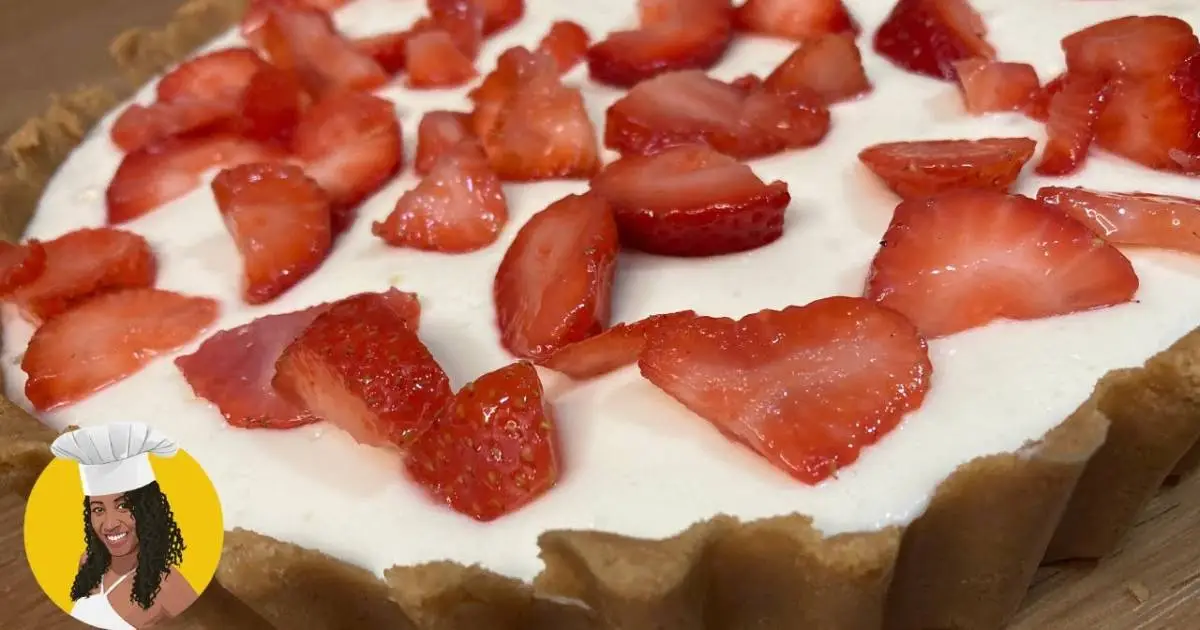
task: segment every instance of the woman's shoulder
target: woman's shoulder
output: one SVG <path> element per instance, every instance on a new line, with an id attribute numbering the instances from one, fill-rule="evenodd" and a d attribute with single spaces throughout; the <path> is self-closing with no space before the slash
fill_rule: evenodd
<path id="1" fill-rule="evenodd" d="M 193 603 L 199 595 L 183 575 L 177 567 L 172 567 L 169 572 L 162 580 L 158 597 L 158 601 L 171 616 L 177 615 Z"/>

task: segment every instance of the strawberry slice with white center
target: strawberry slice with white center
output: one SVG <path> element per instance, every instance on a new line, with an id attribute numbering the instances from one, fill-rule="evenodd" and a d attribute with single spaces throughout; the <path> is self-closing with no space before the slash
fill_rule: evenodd
<path id="1" fill-rule="evenodd" d="M 478 53 L 483 39 L 483 29 L 486 13 L 482 0 L 427 0 L 430 21 L 435 27 L 447 33 L 457 48 L 470 60 L 474 60 Z"/>
<path id="2" fill-rule="evenodd" d="M 1104 192 L 1079 188 L 1045 187 L 1038 191 L 1038 201 L 1059 209 L 1090 228 L 1097 235 L 1114 244 L 1152 247 L 1200 254 L 1200 200 L 1185 197 L 1139 193 Z"/>
<path id="3" fill-rule="evenodd" d="M 777 240 L 783 233 L 784 215 L 790 200 L 787 184 L 779 181 L 766 184 L 747 166 L 704 145 L 686 145 L 667 149 L 651 156 L 628 156 L 608 165 L 592 182 L 592 190 L 607 199 L 612 205 L 623 245 L 661 255 L 684 256 L 710 256 L 755 249 Z"/>
<path id="4" fill-rule="evenodd" d="M 477 75 L 472 57 L 462 51 L 450 34 L 442 30 L 434 29 L 412 35 L 407 42 L 406 52 L 407 86 L 420 89 L 453 87 L 466 84 Z"/>
<path id="5" fill-rule="evenodd" d="M 1095 143 L 1105 150 L 1154 169 L 1200 173 L 1200 167 L 1193 156 L 1200 155 L 1200 95 L 1187 89 L 1200 83 L 1200 61 L 1185 64 L 1171 76 L 1139 78 L 1117 78 L 1110 82 L 1103 108 L 1095 128 Z"/>
<path id="6" fill-rule="evenodd" d="M 37 246 L 26 245 L 32 251 L 40 249 L 44 258 L 40 271 L 32 280 L 16 288 L 7 299 L 16 305 L 24 318 L 37 325 L 62 313 L 96 295 L 118 289 L 148 287 L 155 283 L 158 264 L 148 242 L 138 234 L 111 228 L 89 228 L 71 232 Z"/>
<path id="7" fill-rule="evenodd" d="M 131 221 L 187 194 L 203 184 L 203 176 L 212 169 L 228 167 L 253 162 L 267 162 L 285 159 L 285 155 L 282 151 L 235 134 L 221 133 L 203 137 L 189 138 L 174 138 L 148 146 L 125 156 L 109 184 L 106 193 L 107 220 L 111 225 Z"/>
<path id="8" fill-rule="evenodd" d="M 256 73 L 242 94 L 239 105 L 239 133 L 245 137 L 265 143 L 272 143 L 281 147 L 289 147 L 302 113 L 312 102 L 295 73 L 268 67 Z"/>
<path id="9" fill-rule="evenodd" d="M 1040 161 L 1035 169 L 1038 174 L 1052 176 L 1065 175 L 1077 171 L 1085 160 L 1095 134 L 1095 126 L 1103 110 L 1108 84 L 1106 80 L 1093 75 L 1068 74 L 1059 92 L 1050 99 L 1047 122 L 1047 142 Z"/>
<path id="10" fill-rule="evenodd" d="M 876 52 L 900 67 L 915 73 L 948 80 L 956 80 L 955 62 L 972 58 L 995 59 L 995 50 L 985 39 L 987 30 L 984 21 L 967 0 L 899 0 L 875 34 L 873 42 Z"/>
<path id="11" fill-rule="evenodd" d="M 284 351 L 277 362 L 272 385 L 287 401 L 339 426 L 360 443 L 377 446 L 391 445 L 404 448 L 428 428 L 446 407 L 452 396 L 447 376 L 417 336 L 410 314 L 396 304 L 397 298 L 379 294 L 360 294 L 337 302 L 313 321 Z"/>
<path id="12" fill-rule="evenodd" d="M 861 54 L 851 33 L 835 33 L 812 38 L 805 41 L 768 76 L 765 82 L 768 89 L 786 93 L 802 87 L 819 94 L 827 104 L 853 99 L 869 92 L 872 88 L 862 64 Z"/>
<path id="13" fill-rule="evenodd" d="M 898 425 L 906 413 L 919 407 L 928 391 L 932 369 L 925 342 L 905 317 L 860 298 L 828 297 L 803 306 L 761 311 L 738 320 L 706 317 L 683 318 L 657 328 L 648 339 L 638 364 L 644 377 L 730 437 L 748 446 L 777 468 L 805 483 L 816 484 L 856 461 L 862 449 L 880 440 Z"/>
<path id="14" fill-rule="evenodd" d="M 246 40 L 256 45 L 261 42 L 261 35 L 259 31 L 270 16 L 272 8 L 295 9 L 312 9 L 317 10 L 327 15 L 334 9 L 345 4 L 351 0 L 249 0 L 240 24 L 241 33 Z"/>
<path id="15" fill-rule="evenodd" d="M 463 253 L 478 250 L 494 242 L 507 220 L 507 204 L 500 180 L 492 171 L 485 156 L 477 146 L 466 144 L 443 156 L 415 188 L 407 192 L 399 199 L 393 212 L 382 222 L 373 223 L 372 232 L 391 245 L 451 253 Z"/>
<path id="16" fill-rule="evenodd" d="M 711 0 L 639 0 L 640 28 L 636 30 L 615 31 L 591 47 L 587 54 L 589 71 L 593 80 L 619 87 L 630 87 L 649 78 L 671 71 L 710 68 L 723 57 L 731 41 L 733 33 L 728 3 Z"/>
<path id="17" fill-rule="evenodd" d="M 485 138 L 496 125 L 500 112 L 516 92 L 524 76 L 553 71 L 557 66 L 553 58 L 547 54 L 539 52 L 532 52 L 522 47 L 514 47 L 506 50 L 498 57 L 496 67 L 468 95 L 474 106 L 472 113 L 472 129 L 477 137 Z"/>
<path id="18" fill-rule="evenodd" d="M 572 69 L 585 58 L 591 42 L 589 34 L 580 24 L 567 20 L 553 22 L 546 34 L 539 43 L 537 50 L 553 57 L 558 67 L 560 74 L 564 74 Z"/>
<path id="19" fill-rule="evenodd" d="M 852 37 L 858 35 L 859 27 L 841 0 L 747 0 L 735 13 L 735 23 L 740 30 L 795 40 L 802 40 L 829 34 L 847 34 Z"/>
<path id="20" fill-rule="evenodd" d="M 243 264 L 243 299 L 249 304 L 261 304 L 272 300 L 314 272 L 329 254 L 332 241 L 330 201 L 324 191 L 297 166 L 280 164 L 248 164 L 220 172 L 212 184 L 213 193 L 224 222 L 239 250 Z"/>
<path id="21" fill-rule="evenodd" d="M 256 73 L 268 66 L 254 51 L 246 48 L 231 48 L 208 53 L 189 59 L 163 76 L 156 86 L 157 100 L 161 102 L 174 102 L 184 100 L 213 100 L 222 101 L 235 100 Z"/>
<path id="22" fill-rule="evenodd" d="M 1115 76 L 1136 77 L 1159 77 L 1169 74 L 1200 47 L 1200 43 L 1189 24 L 1178 18 L 1161 15 L 1147 16 L 1130 16 L 1104 21 L 1067 36 L 1061 41 L 1068 70 L 1073 73 L 1092 74 L 1106 78 Z"/>
<path id="23" fill-rule="evenodd" d="M 869 147 L 860 152 L 859 159 L 895 193 L 905 199 L 918 198 L 953 189 L 981 189 L 1005 192 L 1014 183 L 1025 163 L 1032 157 L 1037 143 L 1027 138 L 986 138 L 977 140 L 938 140 L 883 143 Z"/>
<path id="24" fill-rule="evenodd" d="M 125 109 L 114 122 L 110 134 L 113 143 L 124 152 L 132 152 L 154 143 L 185 134 L 201 134 L 210 129 L 219 129 L 224 125 L 232 126 L 229 119 L 237 113 L 237 99 L 226 101 L 194 100 L 185 99 L 172 102 L 158 102 L 147 106 L 132 104 Z"/>
<path id="25" fill-rule="evenodd" d="M 871 266 L 865 296 L 906 315 L 927 338 L 940 337 L 987 324 L 996 319 L 1033 320 L 1124 303 L 1132 299 L 1140 283 L 1129 261 L 1119 251 L 1072 217 L 1025 197 L 980 190 L 961 190 L 899 204 Z"/>
<path id="26" fill-rule="evenodd" d="M 27 377 L 25 394 L 38 411 L 48 411 L 80 400 L 137 372 L 157 356 L 174 350 L 190 342 L 215 321 L 219 310 L 218 302 L 208 298 L 184 296 L 176 293 L 148 288 L 138 288 L 118 291 L 97 296 L 48 321 L 35 332 L 20 364 Z"/>
<path id="27" fill-rule="evenodd" d="M 42 243 L 36 240 L 31 240 L 23 245 L 0 241 L 0 297 L 8 296 L 18 289 L 29 284 L 38 278 L 45 271 L 46 261 L 46 252 Z"/>
<path id="28" fill-rule="evenodd" d="M 618 233 L 611 209 L 603 198 L 591 194 L 566 196 L 533 216 L 519 231 L 499 265 L 494 284 L 494 300 L 503 346 L 518 357 L 539 359 L 570 343 L 595 335 L 606 327 L 610 311 L 611 290 L 618 248 Z"/>
<path id="29" fill-rule="evenodd" d="M 954 63 L 967 112 L 978 115 L 995 112 L 1020 111 L 1030 105 L 1039 89 L 1039 80 L 1035 69 L 1031 65 L 1024 63 L 1003 62 L 977 58 L 972 58 Z"/>
<path id="30" fill-rule="evenodd" d="M 389 101 L 365 93 L 343 92 L 320 100 L 305 112 L 298 125 L 293 140 L 293 152 L 305 165 L 305 170 L 330 196 L 334 204 L 334 230 L 339 232 L 349 225 L 353 218 L 353 211 L 357 204 L 373 193 L 399 171 L 403 155 L 400 125 L 394 107 Z"/>
<path id="31" fill-rule="evenodd" d="M 460 143 L 467 142 L 479 147 L 478 141 L 471 129 L 471 115 L 465 113 L 440 110 L 428 111 L 423 115 L 418 127 L 417 151 L 414 168 L 418 174 L 425 175 L 429 173 L 440 158 L 455 149 Z"/>
<path id="32" fill-rule="evenodd" d="M 519 362 L 483 375 L 460 390 L 447 409 L 430 429 L 411 447 L 405 462 L 409 475 L 435 498 L 457 511 L 480 521 L 490 521 L 517 510 L 536 499 L 555 485 L 559 474 L 558 438 L 552 409 L 546 400 L 536 371 L 529 363 Z"/>
<path id="33" fill-rule="evenodd" d="M 539 362 L 542 366 L 564 374 L 575 380 L 583 380 L 600 376 L 637 362 L 646 343 L 647 338 L 657 327 L 674 325 L 681 320 L 689 320 L 696 315 L 691 310 L 674 313 L 655 315 L 634 322 L 617 324 L 599 334 L 563 347 Z"/>
<path id="34" fill-rule="evenodd" d="M 387 82 L 390 76 L 372 58 L 361 51 L 352 43 L 341 36 L 326 13 L 313 8 L 278 6 L 273 5 L 267 8 L 269 15 L 255 34 L 265 57 L 274 65 L 281 69 L 296 72 L 311 93 L 318 96 L 345 90 L 370 90 Z"/>

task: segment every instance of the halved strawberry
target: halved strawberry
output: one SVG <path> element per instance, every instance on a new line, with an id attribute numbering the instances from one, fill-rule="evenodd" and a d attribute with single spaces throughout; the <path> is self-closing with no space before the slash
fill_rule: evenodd
<path id="1" fill-rule="evenodd" d="M 996 319 L 1032 320 L 1130 302 L 1138 287 L 1138 279 L 1129 261 L 1115 247 L 1098 238 L 1083 224 L 1030 198 L 982 190 L 960 190 L 899 204 L 871 266 L 865 296 L 907 316 L 927 338 L 934 338 L 985 325 Z"/>
<path id="2" fill-rule="evenodd" d="M 273 68 L 266 68 L 255 74 L 241 96 L 239 118 L 239 132 L 246 137 L 265 143 L 274 143 L 284 147 L 288 147 L 304 110 L 309 106 L 311 101 L 298 77 L 293 73 Z"/>
<path id="3" fill-rule="evenodd" d="M 450 405 L 429 430 L 413 444 L 405 461 L 410 476 L 438 500 L 459 512 L 480 521 L 490 521 L 517 510 L 546 492 L 557 482 L 559 471 L 559 456 L 554 415 L 534 368 L 526 362 L 518 362 L 481 376 L 458 392 Z"/>
<path id="4" fill-rule="evenodd" d="M 182 100 L 236 100 L 255 74 L 268 65 L 253 51 L 247 48 L 232 48 L 203 54 L 186 61 L 163 76 L 156 87 L 157 100 L 163 102 L 172 102 Z"/>
<path id="5" fill-rule="evenodd" d="M 483 37 L 483 29 L 485 17 L 485 8 L 482 0 L 426 0 L 430 20 L 436 28 L 447 33 L 458 48 L 469 60 L 474 60 L 478 53 Z"/>
<path id="6" fill-rule="evenodd" d="M 638 364 L 644 377 L 730 437 L 746 445 L 781 470 L 804 483 L 816 484 L 856 461 L 862 449 L 880 440 L 899 424 L 906 413 L 920 407 L 930 383 L 932 369 L 925 341 L 905 317 L 860 298 L 831 296 L 806 305 L 761 311 L 738 320 L 707 317 L 683 318 L 650 333 Z"/>
<path id="7" fill-rule="evenodd" d="M 735 22 L 740 30 L 789 39 L 800 40 L 831 34 L 848 34 L 852 38 L 858 34 L 859 27 L 841 0 L 747 0 L 735 13 Z"/>
<path id="8" fill-rule="evenodd" d="M 1042 175 L 1065 175 L 1076 171 L 1084 162 L 1095 133 L 1095 125 L 1103 110 L 1108 83 L 1105 79 L 1092 75 L 1068 74 L 1060 91 L 1052 97 L 1048 113 L 1047 126 L 1047 142 L 1035 171 Z"/>
<path id="9" fill-rule="evenodd" d="M 667 149 L 651 156 L 628 156 L 608 165 L 592 182 L 592 190 L 610 201 L 619 230 L 622 245 L 661 255 L 684 256 L 711 256 L 754 249 L 773 242 L 782 235 L 785 211 L 790 201 L 787 184 L 779 181 L 766 184 L 747 166 L 704 145 L 686 145 Z"/>
<path id="10" fill-rule="evenodd" d="M 265 56 L 274 65 L 284 70 L 296 72 L 311 93 L 318 96 L 343 90 L 369 90 L 387 82 L 389 75 L 369 56 L 360 51 L 355 45 L 341 36 L 326 13 L 310 8 L 271 6 L 267 18 L 258 32 Z"/>
<path id="11" fill-rule="evenodd" d="M 1151 168 L 1175 171 L 1179 170 L 1197 172 L 1186 161 L 1187 156 L 1200 154 L 1200 102 L 1189 101 L 1182 82 L 1170 76 L 1150 78 L 1120 78 L 1111 80 L 1103 110 L 1095 127 L 1095 143 L 1108 151 Z"/>
<path id="12" fill-rule="evenodd" d="M 954 63 L 967 111 L 976 115 L 995 112 L 1021 111 L 1031 103 L 1039 89 L 1039 80 L 1035 69 L 1031 65 L 1024 63 L 1002 62 L 979 58 L 971 58 Z"/>
<path id="13" fill-rule="evenodd" d="M 34 333 L 21 362 L 22 369 L 28 376 L 25 386 L 26 395 L 38 411 L 48 411 L 80 400 L 137 372 L 156 357 L 188 343 L 216 320 L 220 306 L 214 300 L 147 288 L 137 288 L 118 291 L 97 296 L 48 321 Z"/>
<path id="14" fill-rule="evenodd" d="M 407 84 L 413 88 L 440 88 L 458 86 L 467 83 L 477 75 L 473 59 L 461 50 L 447 32 L 440 30 L 432 30 L 413 35 L 408 39 L 406 52 L 408 77 Z"/>
<path id="15" fill-rule="evenodd" d="M 428 175 L 414 188 L 401 196 L 392 212 L 384 221 L 373 223 L 371 232 L 393 246 L 406 246 L 427 250 L 458 253 L 478 250 L 494 242 L 507 220 L 507 204 L 499 178 L 492 172 L 486 158 L 477 145 L 465 144 L 442 156 Z"/>
<path id="16" fill-rule="evenodd" d="M 869 92 L 872 88 L 863 68 L 861 54 L 851 33 L 835 33 L 811 38 L 805 41 L 768 76 L 765 82 L 767 89 L 779 92 L 789 92 L 799 88 L 805 88 L 818 94 L 829 104 L 855 98 Z"/>
<path id="17" fill-rule="evenodd" d="M 390 74 L 397 74 L 405 70 L 407 65 L 407 44 L 412 34 L 408 31 L 388 33 L 359 39 L 353 42 L 356 48 L 373 59 L 385 71 Z"/>
<path id="18" fill-rule="evenodd" d="M 324 191 L 296 165 L 258 163 L 244 165 L 223 171 L 212 181 L 212 190 L 223 219 L 241 255 L 243 264 L 243 297 L 247 304 L 260 304 L 272 300 L 315 271 L 328 255 L 332 240 L 330 200 Z"/>
<path id="19" fill-rule="evenodd" d="M 572 379 L 581 380 L 597 377 L 637 362 L 649 336 L 659 327 L 676 325 L 679 321 L 694 319 L 695 313 L 689 310 L 674 313 L 655 315 L 629 323 L 620 323 L 592 337 L 564 346 L 539 362 L 542 366 L 567 375 Z"/>
<path id="20" fill-rule="evenodd" d="M 172 102 L 158 102 L 145 106 L 136 103 L 128 106 L 116 119 L 110 132 L 111 140 L 123 151 L 128 153 L 163 140 L 193 132 L 200 133 L 208 128 L 217 127 L 237 113 L 237 100 L 227 101 L 180 100 Z"/>
<path id="21" fill-rule="evenodd" d="M 489 35 L 505 29 L 514 24 L 523 17 L 525 8 L 525 0 L 481 0 L 484 7 L 485 14 L 483 28 L 484 35 Z"/>
<path id="22" fill-rule="evenodd" d="M 1160 77 L 1170 73 L 1199 48 L 1200 44 L 1188 23 L 1178 18 L 1161 15 L 1146 16 L 1130 16 L 1100 22 L 1068 36 L 1061 40 L 1068 70 L 1073 73 L 1094 74 L 1106 78 L 1119 75 L 1133 77 Z"/>
<path id="23" fill-rule="evenodd" d="M 819 95 L 801 88 L 780 94 L 758 87 L 734 86 L 712 78 L 699 71 L 683 71 L 661 75 L 637 85 L 606 111 L 605 145 L 624 154 L 651 154 L 669 146 L 702 142 L 729 156 L 747 158 L 769 155 L 791 148 L 814 146 L 827 134 L 830 126 L 830 114 Z"/>
<path id="24" fill-rule="evenodd" d="M 329 10 L 324 5 L 335 4 L 339 6 L 350 0 L 250 0 L 240 23 L 240 30 L 243 37 L 254 46 L 261 48 L 262 36 L 261 29 L 271 14 L 272 8 L 294 9 L 313 9 L 321 12 L 331 21 Z"/>
<path id="25" fill-rule="evenodd" d="M 640 0 L 639 6 L 642 17 L 640 29 L 613 32 L 591 47 L 587 54 L 590 75 L 593 80 L 619 87 L 630 87 L 646 79 L 672 71 L 710 68 L 724 56 L 733 34 L 728 2 L 719 3 L 712 0 Z M 653 13 L 653 19 L 649 19 L 648 13 Z"/>
<path id="26" fill-rule="evenodd" d="M 514 47 L 506 50 L 498 57 L 496 66 L 468 95 L 474 106 L 472 113 L 472 129 L 477 137 L 485 138 L 495 126 L 500 112 L 517 91 L 523 76 L 552 72 L 557 66 L 552 57 L 547 54 L 539 52 L 532 52 L 522 47 Z"/>
<path id="27" fill-rule="evenodd" d="M 567 20 L 554 22 L 538 45 L 538 51 L 548 54 L 555 59 L 560 73 L 564 74 L 572 69 L 586 57 L 590 42 L 590 37 L 586 30 L 577 23 Z"/>
<path id="28" fill-rule="evenodd" d="M 43 272 L 46 266 L 46 252 L 42 243 L 36 240 L 31 240 L 22 245 L 0 240 L 0 298 L 9 295 L 18 289 L 36 280 Z"/>
<path id="29" fill-rule="evenodd" d="M 151 145 L 125 156 L 109 184 L 106 193 L 107 221 L 111 224 L 119 224 L 133 220 L 185 195 L 201 185 L 204 174 L 213 168 L 226 167 L 252 162 L 262 162 L 284 159 L 284 154 L 263 144 L 227 132 L 204 137 L 190 138 L 175 138 Z"/>
<path id="30" fill-rule="evenodd" d="M 610 311 L 610 297 L 618 247 L 617 229 L 609 204 L 597 195 L 570 195 L 555 202 L 529 219 L 516 236 L 499 265 L 494 284 L 495 307 L 503 345 L 516 356 L 527 358 L 543 358 L 563 346 L 597 334 L 605 327 Z"/>
<path id="31" fill-rule="evenodd" d="M 305 171 L 329 194 L 334 206 L 334 230 L 338 233 L 351 223 L 355 206 L 400 171 L 403 154 L 400 125 L 393 105 L 389 101 L 364 93 L 344 92 L 321 99 L 305 112 L 298 125 L 293 140 L 293 152 L 305 165 Z"/>
<path id="32" fill-rule="evenodd" d="M 271 384 L 285 399 L 344 429 L 360 443 L 379 446 L 390 444 L 404 448 L 428 428 L 447 405 L 452 395 L 447 376 L 412 329 L 403 313 L 381 294 L 360 294 L 337 302 L 319 316 L 286 348 L 276 364 L 276 374 Z"/>
<path id="33" fill-rule="evenodd" d="M 956 80 L 954 62 L 972 58 L 995 59 L 995 50 L 985 39 L 987 30 L 983 19 L 966 0 L 898 0 L 888 17 L 875 33 L 873 44 L 878 53 L 904 69 L 936 78 Z"/>
<path id="34" fill-rule="evenodd" d="M 1074 218 L 1111 243 L 1118 245 L 1146 246 L 1200 254 L 1200 200 L 1183 197 L 1142 193 L 1105 192 L 1079 188 L 1045 187 L 1038 191 L 1038 200 L 1045 204 L 1059 209 Z"/>
<path id="35" fill-rule="evenodd" d="M 1061 91 L 1065 83 L 1067 76 L 1064 72 L 1042 86 L 1032 96 L 1024 111 L 1029 117 L 1040 122 L 1048 121 L 1050 104 L 1056 94 Z"/>
<path id="36" fill-rule="evenodd" d="M 138 234 L 112 228 L 86 228 L 67 233 L 41 245 L 44 256 L 42 270 L 34 279 L 16 288 L 6 299 L 15 304 L 23 317 L 35 325 L 54 317 L 95 295 L 120 289 L 147 287 L 154 284 L 157 272 L 157 262 L 148 242 Z"/>
<path id="37" fill-rule="evenodd" d="M 415 171 L 422 175 L 428 174 L 440 157 L 449 152 L 464 141 L 477 145 L 478 141 L 471 130 L 471 115 L 465 113 L 440 110 L 428 111 L 423 115 L 418 127 L 417 152 L 415 162 Z"/>
<path id="38" fill-rule="evenodd" d="M 1004 192 L 1013 184 L 1025 163 L 1032 157 L 1037 143 L 1029 138 L 985 138 L 976 140 L 944 140 L 893 142 L 874 145 L 861 151 L 858 158 L 895 193 L 905 199 L 918 198 L 953 189 L 980 189 Z"/>

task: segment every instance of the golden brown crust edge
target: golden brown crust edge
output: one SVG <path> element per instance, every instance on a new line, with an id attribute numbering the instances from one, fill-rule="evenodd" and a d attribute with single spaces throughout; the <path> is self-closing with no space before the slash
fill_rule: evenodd
<path id="1" fill-rule="evenodd" d="M 547 568 L 532 587 L 479 569 L 446 562 L 388 570 L 385 581 L 319 553 L 238 529 L 229 533 L 217 583 L 190 613 L 171 625 L 192 628 L 260 628 L 266 619 L 277 628 L 323 630 L 419 627 L 452 630 L 768 628 L 919 630 L 925 628 L 988 630 L 1002 627 L 1016 610 L 1038 564 L 1044 558 L 1095 557 L 1108 552 L 1169 473 L 1200 451 L 1200 332 L 1193 332 L 1140 368 L 1110 372 L 1080 409 L 1041 441 L 1017 453 L 985 457 L 961 466 L 940 486 L 925 513 L 905 529 L 824 537 L 802 516 L 787 516 L 746 523 L 720 516 L 664 541 L 647 541 L 598 532 L 546 532 L 539 541 Z M 0 231 L 11 240 L 21 235 L 50 176 L 92 125 L 122 95 L 87 88 L 53 101 L 45 116 L 31 120 L 4 145 L 10 163 L 0 170 Z M 115 40 L 112 52 L 135 87 L 236 21 L 245 0 L 191 0 L 163 30 L 133 30 Z M 0 408 L 0 488 L 26 493 L 49 458 L 47 446 L 54 434 L 5 399 Z M 586 602 L 591 610 L 544 597 L 555 596 Z M 239 605 L 246 602 L 261 618 Z"/>

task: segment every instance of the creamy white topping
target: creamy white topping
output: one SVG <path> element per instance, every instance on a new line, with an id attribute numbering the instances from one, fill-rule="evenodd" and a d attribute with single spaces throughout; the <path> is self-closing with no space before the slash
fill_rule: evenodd
<path id="1" fill-rule="evenodd" d="M 800 484 L 729 440 L 629 369 L 582 385 L 542 372 L 561 421 L 564 473 L 558 486 L 526 509 L 484 525 L 433 503 L 404 475 L 397 455 L 356 444 L 338 428 L 324 424 L 282 432 L 228 428 L 215 408 L 194 396 L 169 357 L 72 407 L 42 416 L 55 427 L 130 420 L 146 422 L 172 435 L 205 466 L 221 494 L 227 523 L 318 549 L 379 572 L 394 565 L 449 558 L 529 579 L 541 569 L 534 540 L 549 528 L 599 528 L 631 535 L 662 537 L 720 512 L 750 518 L 797 512 L 809 514 L 829 534 L 907 522 L 920 513 L 932 489 L 958 465 L 977 456 L 1012 450 L 1054 426 L 1086 398 L 1097 378 L 1110 369 L 1139 363 L 1200 323 L 1200 258 L 1153 251 L 1129 251 L 1142 283 L 1135 304 L 1035 322 L 1001 323 L 931 342 L 935 381 L 923 407 L 836 478 L 814 487 Z M 793 198 L 782 240 L 742 255 L 687 261 L 622 252 L 614 296 L 614 322 L 683 309 L 730 317 L 809 301 L 832 294 L 856 295 L 897 200 L 855 160 L 859 149 L 882 141 L 1000 136 L 1044 137 L 1041 126 L 1016 114 L 974 118 L 964 113 L 955 86 L 901 72 L 870 50 L 870 36 L 894 0 L 847 0 L 865 32 L 860 41 L 874 92 L 858 102 L 835 106 L 833 131 L 820 146 L 752 162 L 760 177 L 787 181 Z M 318 272 L 269 305 L 249 308 L 240 299 L 240 260 L 206 187 L 126 226 L 150 240 L 161 259 L 159 287 L 217 298 L 224 306 L 218 328 L 232 327 L 258 317 L 392 286 L 420 294 L 424 310 L 421 335 L 457 387 L 512 360 L 499 346 L 490 293 L 495 267 L 522 222 L 549 202 L 587 187 L 582 181 L 505 186 L 512 218 L 496 243 L 480 253 L 450 256 L 386 247 L 369 230 L 416 181 L 408 170 L 362 206 L 359 219 Z M 1034 63 L 1044 81 L 1062 70 L 1061 36 L 1098 21 L 1127 14 L 1172 14 L 1200 24 L 1200 4 L 1183 0 L 1097 2 L 1030 0 L 972 0 L 986 20 L 1001 59 Z M 103 192 L 121 157 L 108 138 L 111 115 L 65 163 L 47 191 L 27 235 L 44 239 L 104 222 Z M 478 67 L 487 72 L 500 52 L 513 45 L 534 46 L 554 19 L 576 19 L 596 37 L 634 22 L 634 0 L 565 5 L 558 0 L 528 0 L 527 18 L 486 43 Z M 1156 172 L 1106 156 L 1093 155 L 1081 174 L 1053 180 L 1026 175 L 1017 188 L 1028 195 L 1046 183 L 1196 196 L 1196 180 Z M 404 29 L 424 10 L 420 0 L 356 0 L 337 15 L 338 24 L 353 37 Z M 466 90 L 415 92 L 398 85 L 380 91 L 397 105 L 411 162 L 418 120 L 430 108 L 467 110 Z M 712 74 L 721 78 L 768 72 L 793 48 L 786 42 L 743 36 Z M 5 312 L 3 363 L 9 396 L 27 407 L 19 361 L 32 330 L 11 312 Z M 581 87 L 598 127 L 618 92 L 592 84 L 580 66 L 566 80 Z M 229 34 L 210 46 L 218 49 L 239 41 Z"/>

